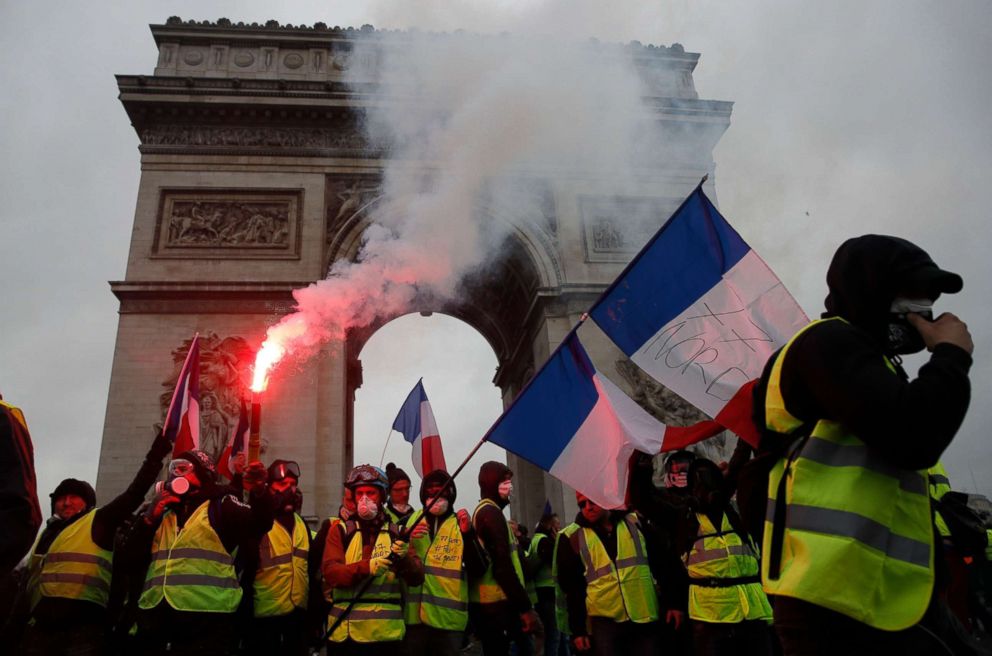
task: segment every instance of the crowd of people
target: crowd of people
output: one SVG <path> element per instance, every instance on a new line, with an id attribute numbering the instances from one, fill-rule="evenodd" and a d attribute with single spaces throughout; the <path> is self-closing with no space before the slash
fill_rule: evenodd
<path id="1" fill-rule="evenodd" d="M 627 507 L 605 508 L 578 492 L 578 512 L 565 527 L 547 506 L 532 535 L 504 513 L 513 492 L 513 472 L 501 462 L 485 462 L 478 471 L 478 500 L 472 511 L 458 505 L 458 490 L 446 471 L 427 472 L 412 505 L 410 478 L 401 468 L 361 465 L 349 471 L 337 514 L 309 527 L 302 517 L 301 468 L 296 461 L 248 462 L 229 483 L 219 477 L 211 456 L 193 449 L 164 462 L 174 445 L 158 435 L 128 489 L 102 506 L 87 482 L 66 478 L 51 494 L 51 516 L 31 546 L 40 524 L 26 421 L 16 408 L 0 401 L 3 465 L 9 471 L 0 490 L 3 622 L 0 648 L 24 654 L 304 654 L 323 649 L 329 654 L 451 656 L 480 643 L 484 656 L 693 654 L 702 655 L 989 653 L 983 630 L 988 627 L 989 530 L 973 519 L 938 461 L 963 421 L 970 399 L 971 338 L 966 326 L 950 313 L 933 318 L 932 305 L 941 294 L 960 291 L 962 278 L 939 268 L 923 250 L 901 239 L 868 235 L 842 244 L 830 266 L 825 316 L 801 330 L 771 358 L 755 390 L 754 415 L 763 437 L 756 451 L 742 441 L 728 462 L 717 463 L 684 450 L 665 454 L 662 486 L 654 483 L 654 455 L 637 453 L 632 457 Z M 903 371 L 899 356 L 925 349 L 932 353 L 914 380 Z"/>

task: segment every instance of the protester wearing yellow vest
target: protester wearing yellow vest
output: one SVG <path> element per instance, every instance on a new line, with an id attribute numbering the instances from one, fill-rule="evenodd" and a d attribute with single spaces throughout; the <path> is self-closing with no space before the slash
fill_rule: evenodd
<path id="1" fill-rule="evenodd" d="M 332 605 L 327 620 L 331 633 L 329 650 L 337 654 L 395 654 L 405 634 L 401 585 L 418 586 L 424 582 L 424 567 L 416 553 L 402 537 L 398 526 L 388 523 L 384 510 L 388 480 L 382 471 L 370 465 L 361 465 L 350 471 L 346 484 L 353 492 L 356 505 L 356 520 L 329 526 L 323 552 L 322 571 L 327 599 Z"/>
<path id="2" fill-rule="evenodd" d="M 390 461 L 385 470 L 388 482 L 388 497 L 384 509 L 391 523 L 402 526 L 406 524 L 408 520 L 415 511 L 410 502 L 411 480 L 404 470 L 398 467 Z"/>
<path id="3" fill-rule="evenodd" d="M 217 484 L 214 463 L 205 452 L 190 449 L 169 463 L 168 477 L 136 528 L 128 547 L 151 555 L 138 605 L 138 635 L 142 653 L 224 652 L 231 644 L 235 613 L 242 599 L 242 590 L 236 574 L 234 562 L 238 545 L 266 534 L 273 526 L 273 499 L 265 484 L 266 472 L 261 462 L 249 463 L 242 482 L 249 493 L 249 504 L 242 503 Z"/>
<path id="4" fill-rule="evenodd" d="M 560 543 L 563 539 L 567 540 L 579 527 L 578 520 L 582 513 L 576 515 L 576 520 L 566 526 L 557 533 L 554 540 L 554 550 L 551 573 L 555 588 L 555 618 L 556 628 L 562 636 L 570 636 L 570 630 L 568 618 L 566 597 L 559 584 L 558 571 L 558 555 Z"/>
<path id="5" fill-rule="evenodd" d="M 557 629 L 555 598 L 555 583 L 552 572 L 556 539 L 560 525 L 558 517 L 550 508 L 550 503 L 546 503 L 545 509 L 535 529 L 535 533 L 527 548 L 526 557 L 534 572 L 533 581 L 536 590 L 537 602 L 535 607 L 544 627 L 544 653 L 550 656 L 557 656 L 561 634 Z"/>
<path id="6" fill-rule="evenodd" d="M 527 655 L 533 652 L 530 634 L 543 632 L 540 620 L 527 595 L 517 540 L 502 512 L 509 501 L 512 490 L 512 471 L 502 463 L 490 460 L 481 466 L 478 479 L 481 499 L 473 514 L 472 523 L 478 537 L 489 558 L 489 565 L 484 574 L 470 583 L 470 609 L 473 625 L 482 644 L 484 656 L 506 656 L 512 643 L 516 644 L 518 654 Z"/>
<path id="7" fill-rule="evenodd" d="M 308 622 L 309 584 L 308 564 L 311 542 L 309 529 L 297 512 L 297 503 L 303 498 L 298 495 L 299 465 L 295 461 L 275 460 L 268 466 L 267 479 L 274 501 L 275 519 L 270 530 L 261 539 L 247 542 L 239 548 L 244 559 L 242 564 L 245 570 L 241 585 L 245 592 L 251 591 L 251 613 L 245 612 L 244 651 L 249 654 L 268 655 L 273 654 L 302 655 L 307 653 L 308 639 L 315 631 L 314 626 Z"/>
<path id="8" fill-rule="evenodd" d="M 933 321 L 932 303 L 943 293 L 955 293 L 963 287 L 961 277 L 940 269 L 924 251 L 907 241 L 892 237 L 869 235 L 846 241 L 835 254 L 829 270 L 825 318 L 803 329 L 769 362 L 755 391 L 756 418 L 765 429 L 760 451 L 783 455 L 769 474 L 768 511 L 762 548 L 763 589 L 774 597 L 775 627 L 786 654 L 897 653 L 904 656 L 932 649 L 928 631 L 916 627 L 929 606 L 934 584 L 934 544 L 926 470 L 935 465 L 963 421 L 969 401 L 972 340 L 964 323 L 947 313 Z M 898 356 L 925 348 L 933 353 L 912 382 L 900 366 Z"/>
<path id="9" fill-rule="evenodd" d="M 481 576 L 486 568 L 485 556 L 477 540 L 468 512 L 463 509 L 454 512 L 457 491 L 447 472 L 436 470 L 424 476 L 419 495 L 424 508 L 415 512 L 408 520 L 407 530 L 411 537 L 411 546 L 422 559 L 425 574 L 422 586 L 407 587 L 405 591 L 406 648 L 408 656 L 455 656 L 460 650 L 468 620 L 469 578 Z"/>
<path id="10" fill-rule="evenodd" d="M 682 621 L 686 594 L 681 565 L 668 550 L 663 550 L 647 528 L 641 526 L 636 514 L 620 510 L 608 511 L 581 494 L 576 493 L 580 514 L 577 520 L 579 527 L 567 540 L 560 540 L 558 554 L 558 579 L 566 598 L 573 647 L 577 651 L 599 655 L 620 654 L 627 656 L 647 656 L 656 654 L 660 646 L 660 618 L 664 615 L 666 622 L 678 626 Z M 665 597 L 659 602 L 658 585 Z"/>
<path id="11" fill-rule="evenodd" d="M 688 486 L 693 512 L 689 513 L 679 525 L 676 536 L 689 577 L 688 613 L 692 624 L 693 654 L 701 655 L 733 653 L 741 656 L 769 656 L 772 652 L 772 638 L 771 633 L 772 609 L 761 586 L 759 552 L 757 546 L 744 529 L 742 521 L 729 500 L 722 471 L 712 460 L 697 457 L 688 469 Z"/>
<path id="12" fill-rule="evenodd" d="M 75 479 L 65 479 L 51 494 L 53 516 L 35 545 L 29 560 L 29 594 L 31 598 L 32 625 L 23 637 L 20 654 L 45 654 L 60 653 L 70 646 L 81 654 L 98 653 L 103 649 L 109 620 L 107 609 L 110 591 L 115 532 L 140 505 L 148 489 L 154 482 L 162 466 L 162 460 L 172 447 L 170 441 L 159 435 L 153 443 L 133 481 L 123 493 L 105 506 L 95 508 L 96 498 L 94 490 L 88 483 Z"/>

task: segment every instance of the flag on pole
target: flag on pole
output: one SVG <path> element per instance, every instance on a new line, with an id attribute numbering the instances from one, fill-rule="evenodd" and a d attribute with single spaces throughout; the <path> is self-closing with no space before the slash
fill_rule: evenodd
<path id="1" fill-rule="evenodd" d="M 749 247 L 706 197 L 700 184 L 642 250 L 589 312 L 592 319 L 629 358 L 648 374 L 717 421 L 749 441 L 758 439 L 750 417 L 750 388 L 744 385 L 759 378 L 768 357 L 810 320 L 764 261 Z"/>
<path id="2" fill-rule="evenodd" d="M 239 421 L 228 441 L 226 446 L 217 463 L 217 471 L 231 481 L 234 476 L 234 459 L 240 454 L 246 454 L 249 431 L 249 423 L 248 404 L 242 397 L 240 407 Z"/>
<path id="3" fill-rule="evenodd" d="M 652 416 L 607 378 L 596 370 L 578 337 L 573 330 L 490 430 L 487 439 L 538 466 L 606 508 L 623 506 L 629 475 L 629 461 L 634 450 L 657 454 L 668 440 L 684 441 L 691 428 L 667 427 Z M 716 425 L 711 435 L 724 429 Z"/>
<path id="4" fill-rule="evenodd" d="M 176 385 L 165 419 L 163 434 L 174 443 L 173 457 L 191 449 L 199 448 L 199 347 L 197 334 L 193 339 L 178 378 Z"/>
<path id="5" fill-rule="evenodd" d="M 392 429 L 403 434 L 405 440 L 413 445 L 412 457 L 414 468 L 421 477 L 437 469 L 447 471 L 442 447 L 435 419 L 421 379 L 415 386 L 406 399 L 394 421 Z"/>

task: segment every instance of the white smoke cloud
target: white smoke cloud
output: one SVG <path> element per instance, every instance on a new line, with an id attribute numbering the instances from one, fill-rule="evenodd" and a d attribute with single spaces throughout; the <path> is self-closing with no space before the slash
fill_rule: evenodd
<path id="1" fill-rule="evenodd" d="M 455 301 L 464 277 L 497 259 L 514 227 L 481 211 L 480 198 L 517 222 L 528 221 L 538 203 L 532 179 L 567 176 L 597 181 L 598 192 L 607 197 L 628 193 L 636 168 L 635 153 L 644 153 L 644 143 L 660 143 L 644 101 L 645 90 L 628 47 L 547 35 L 428 34 L 416 31 L 368 33 L 358 41 L 352 54 L 349 81 L 357 91 L 373 80 L 379 85 L 363 123 L 370 143 L 388 148 L 379 201 L 368 212 L 369 225 L 356 260 L 335 261 L 326 279 L 294 293 L 298 309 L 270 329 L 267 338 L 295 356 L 308 356 L 324 342 L 342 338 L 347 329 L 411 311 L 417 300 Z"/>

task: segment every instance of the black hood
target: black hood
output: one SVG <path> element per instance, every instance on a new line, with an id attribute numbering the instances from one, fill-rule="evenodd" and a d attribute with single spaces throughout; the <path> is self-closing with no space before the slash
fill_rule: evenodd
<path id="1" fill-rule="evenodd" d="M 423 478 L 419 493 L 419 497 L 422 505 L 426 506 L 428 498 L 426 491 L 429 484 L 438 484 L 443 485 L 450 479 L 450 475 L 443 470 L 438 469 L 429 473 Z M 453 480 L 445 489 L 441 497 L 447 499 L 450 507 L 453 507 L 457 495 L 457 491 Z"/>
<path id="2" fill-rule="evenodd" d="M 88 483 L 79 479 L 67 478 L 62 481 L 50 495 L 51 503 L 51 514 L 55 515 L 55 502 L 59 497 L 70 494 L 78 496 L 84 500 L 86 507 L 79 515 L 80 517 L 96 505 L 96 496 L 93 487 Z"/>
<path id="3" fill-rule="evenodd" d="M 866 235 L 845 241 L 835 253 L 827 273 L 828 295 L 825 300 L 824 317 L 841 317 L 870 334 L 883 344 L 886 338 L 890 306 L 898 293 L 914 296 L 928 296 L 934 300 L 942 293 L 955 293 L 963 287 L 960 276 L 940 269 L 926 252 L 911 242 L 900 238 L 881 235 Z"/>
<path id="4" fill-rule="evenodd" d="M 489 499 L 497 503 L 501 509 L 506 506 L 508 502 L 500 497 L 498 490 L 499 485 L 511 471 L 505 464 L 494 461 L 487 461 L 480 468 L 478 479 L 480 490 L 480 497 L 483 499 Z"/>

